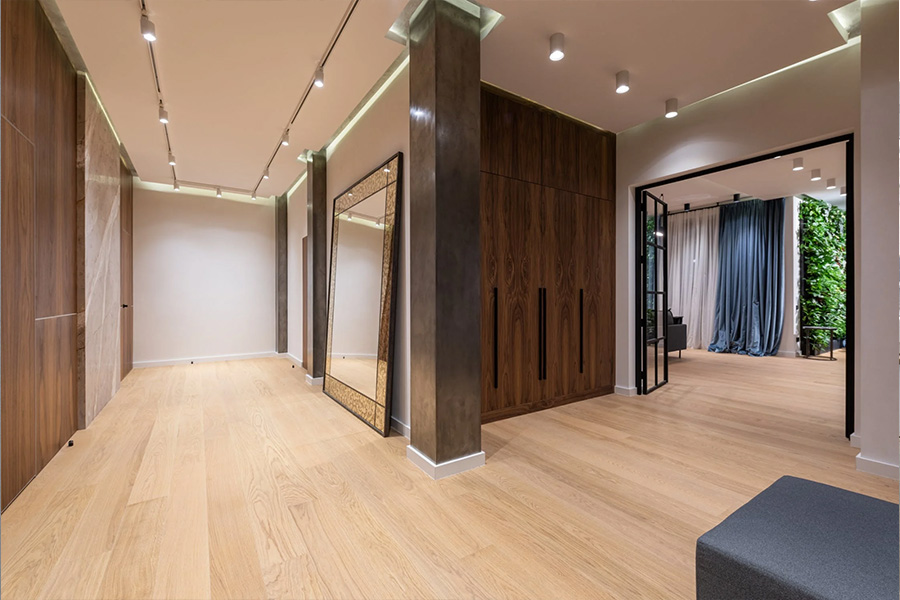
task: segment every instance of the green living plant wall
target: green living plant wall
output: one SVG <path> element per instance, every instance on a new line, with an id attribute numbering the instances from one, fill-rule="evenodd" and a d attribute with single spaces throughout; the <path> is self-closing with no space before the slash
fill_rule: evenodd
<path id="1" fill-rule="evenodd" d="M 808 196 L 802 196 L 799 208 L 800 229 L 799 246 L 801 266 L 800 307 L 800 326 L 822 326 L 835 328 L 834 336 L 836 340 L 844 340 L 846 336 L 846 213 L 824 201 Z M 816 353 L 827 350 L 829 339 L 828 331 L 813 331 L 810 336 Z"/>

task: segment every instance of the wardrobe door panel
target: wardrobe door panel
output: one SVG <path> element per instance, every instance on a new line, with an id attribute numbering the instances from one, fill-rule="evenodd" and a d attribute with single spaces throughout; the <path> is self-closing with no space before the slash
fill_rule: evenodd
<path id="1" fill-rule="evenodd" d="M 604 162 L 603 149 L 606 140 L 605 135 L 601 130 L 581 126 L 578 131 L 578 187 L 577 192 L 584 195 L 595 197 L 600 197 L 604 195 L 603 180 L 603 175 L 606 171 Z"/>
<path id="2" fill-rule="evenodd" d="M 35 385 L 38 441 L 38 469 L 42 469 L 74 433 L 77 427 L 75 354 L 76 336 L 76 315 L 69 315 L 37 320 L 35 333 L 36 343 L 36 381 Z"/>
<path id="3" fill-rule="evenodd" d="M 498 409 L 497 340 L 497 326 L 495 310 L 498 297 L 496 288 L 498 284 L 497 233 L 496 205 L 498 200 L 498 178 L 482 172 L 481 177 L 480 201 L 481 223 L 480 232 L 481 244 L 482 316 L 481 320 L 482 392 L 482 413 L 488 413 Z"/>
<path id="4" fill-rule="evenodd" d="M 536 108 L 517 102 L 482 88 L 481 97 L 481 171 L 539 184 L 541 180 L 541 114 Z"/>
<path id="5" fill-rule="evenodd" d="M 599 211 L 600 243 L 598 258 L 599 262 L 599 277 L 596 288 L 599 304 L 598 322 L 600 323 L 597 349 L 600 360 L 600 388 L 610 393 L 614 386 L 615 352 L 615 286 L 616 274 L 615 251 L 615 205 L 613 201 L 602 201 L 597 204 Z"/>
<path id="6" fill-rule="evenodd" d="M 577 391 L 579 366 L 579 326 L 578 287 L 576 280 L 577 264 L 576 255 L 580 250 L 578 220 L 578 200 L 576 194 L 544 187 L 544 202 L 546 213 L 545 238 L 544 248 L 546 300 L 546 341 L 547 365 L 546 398 L 552 399 L 570 395 Z"/>
<path id="7" fill-rule="evenodd" d="M 37 472 L 37 455 L 35 401 L 34 274 L 34 152 L 33 145 L 4 119 L 2 125 L 2 164 L 0 176 L 2 215 L 2 248 L 0 252 L 2 280 L 0 303 L 2 326 L 1 378 L 0 415 L 2 447 L 2 509 L 6 507 Z"/>
<path id="8" fill-rule="evenodd" d="M 552 113 L 542 113 L 542 184 L 547 187 L 574 192 L 578 192 L 579 182 L 579 171 L 580 167 L 578 162 L 579 132 L 579 126 L 577 122 Z"/>

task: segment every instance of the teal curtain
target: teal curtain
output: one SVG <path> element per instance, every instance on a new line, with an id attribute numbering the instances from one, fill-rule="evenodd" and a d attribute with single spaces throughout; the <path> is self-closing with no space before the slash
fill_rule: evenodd
<path id="1" fill-rule="evenodd" d="M 709 351 L 764 356 L 776 354 L 780 343 L 784 316 L 784 199 L 766 201 L 752 200 L 722 206 L 720 210 L 719 239 L 719 270 L 716 295 L 715 328 Z"/>

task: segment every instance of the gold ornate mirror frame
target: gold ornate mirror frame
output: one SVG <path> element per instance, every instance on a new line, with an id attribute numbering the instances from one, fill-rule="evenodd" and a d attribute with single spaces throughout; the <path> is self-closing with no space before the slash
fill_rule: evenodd
<path id="1" fill-rule="evenodd" d="M 399 250 L 399 234 L 402 176 L 402 153 L 397 153 L 333 200 L 332 241 L 329 288 L 328 323 L 324 384 L 325 393 L 384 436 L 389 435 L 391 410 L 396 294 L 396 273 Z M 370 397 L 333 376 L 332 363 L 332 352 L 336 282 L 339 228 L 338 223 L 342 214 L 382 190 L 385 190 L 385 210 L 383 222 L 383 241 L 380 304 L 377 340 L 375 398 Z"/>

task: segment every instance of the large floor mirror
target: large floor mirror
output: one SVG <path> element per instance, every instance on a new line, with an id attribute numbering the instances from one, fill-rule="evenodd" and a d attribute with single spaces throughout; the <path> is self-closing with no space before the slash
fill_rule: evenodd
<path id="1" fill-rule="evenodd" d="M 324 390 L 327 394 L 385 437 L 390 431 L 396 285 L 395 275 L 398 253 L 402 174 L 402 154 L 398 153 L 376 168 L 334 200 L 326 357 Z"/>

